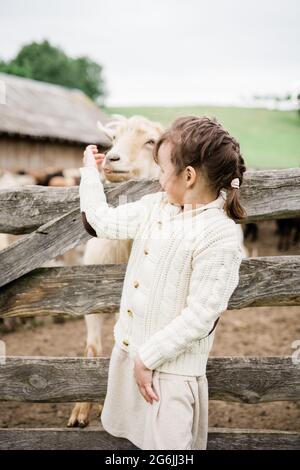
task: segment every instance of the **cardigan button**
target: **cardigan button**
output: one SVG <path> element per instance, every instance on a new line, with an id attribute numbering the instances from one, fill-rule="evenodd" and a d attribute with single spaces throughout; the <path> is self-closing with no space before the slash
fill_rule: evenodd
<path id="1" fill-rule="evenodd" d="M 139 282 L 138 281 L 134 281 L 134 284 L 133 284 L 136 289 L 139 285 Z"/>
<path id="2" fill-rule="evenodd" d="M 144 253 L 146 256 L 149 252 L 147 249 L 144 249 Z"/>
<path id="3" fill-rule="evenodd" d="M 129 316 L 133 316 L 133 313 L 131 309 L 127 309 L 127 312 Z"/>
<path id="4" fill-rule="evenodd" d="M 130 343 L 126 340 L 123 340 L 122 343 L 126 346 L 130 345 L 128 344 Z"/>

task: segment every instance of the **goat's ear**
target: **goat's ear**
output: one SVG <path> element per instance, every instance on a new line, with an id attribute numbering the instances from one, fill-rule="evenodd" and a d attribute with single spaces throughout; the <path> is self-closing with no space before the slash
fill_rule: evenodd
<path id="1" fill-rule="evenodd" d="M 111 140 L 112 140 L 113 136 L 113 130 L 108 128 L 105 126 L 99 121 L 97 121 L 97 128 Z"/>

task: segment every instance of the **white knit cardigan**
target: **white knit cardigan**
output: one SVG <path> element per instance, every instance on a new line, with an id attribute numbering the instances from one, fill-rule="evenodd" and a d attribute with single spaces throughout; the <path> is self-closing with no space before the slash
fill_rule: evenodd
<path id="1" fill-rule="evenodd" d="M 221 190 L 218 198 L 207 204 L 199 204 L 196 209 L 184 210 L 178 205 L 169 203 L 165 191 L 145 195 L 140 200 L 112 207 L 108 205 L 98 170 L 90 167 L 80 167 L 81 179 L 79 189 L 81 211 L 85 212 L 87 221 L 94 229 L 98 238 L 115 239 L 133 239 L 132 249 L 127 265 L 120 304 L 120 313 L 114 328 L 114 340 L 134 358 L 137 352 L 147 368 L 177 374 L 199 376 L 205 374 L 208 356 L 212 346 L 215 330 L 209 335 L 216 319 L 227 309 L 228 302 L 239 281 L 239 269 L 243 256 L 237 231 L 237 224 L 229 218 L 223 208 L 226 197 L 226 190 Z"/>

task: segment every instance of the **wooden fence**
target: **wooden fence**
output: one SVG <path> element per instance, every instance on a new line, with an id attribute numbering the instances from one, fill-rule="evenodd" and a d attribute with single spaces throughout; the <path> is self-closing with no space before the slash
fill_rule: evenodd
<path id="1" fill-rule="evenodd" d="M 78 187 L 66 188 L 53 188 L 34 186 L 0 191 L 0 233 L 25 234 L 22 238 L 0 252 L 0 317 L 44 315 L 61 315 L 80 316 L 87 313 L 116 312 L 119 305 L 126 265 L 100 265 L 40 268 L 42 264 L 86 241 L 90 238 L 83 226 L 80 213 Z M 109 358 L 13 357 L 0 357 L 0 401 L 43 402 L 62 402 L 95 401 L 105 397 Z M 207 371 L 210 399 L 253 404 L 265 402 L 300 399 L 300 366 L 289 356 L 271 357 L 221 357 L 209 359 Z M 241 266 L 239 284 L 231 298 L 227 309 L 238 309 L 255 306 L 300 306 L 300 256 L 277 256 L 244 259 Z M 246 222 L 300 216 L 300 169 L 294 169 L 246 172 L 241 192 L 242 202 L 249 214 Z M 76 429 L 60 428 L 18 429 L 8 428 L 0 430 L 0 449 L 136 449 L 130 441 L 109 435 L 100 426 L 96 428 Z M 300 433 L 286 431 L 210 428 L 207 449 L 295 449 L 300 447 Z M 139 199 L 142 195 L 160 190 L 158 180 L 134 180 L 118 184 L 104 184 L 108 204 L 115 206 L 121 194 L 127 194 L 129 202 Z"/>

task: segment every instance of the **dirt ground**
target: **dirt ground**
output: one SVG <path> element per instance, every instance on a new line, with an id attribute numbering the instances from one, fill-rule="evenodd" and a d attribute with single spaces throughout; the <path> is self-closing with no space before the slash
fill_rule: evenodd
<path id="1" fill-rule="evenodd" d="M 292 342 L 300 339 L 300 324 L 299 319 L 300 307 L 261 307 L 224 312 L 218 326 L 211 356 L 252 356 L 289 355 L 293 354 Z M 85 345 L 85 326 L 84 319 L 69 320 L 64 323 L 54 323 L 52 318 L 35 319 L 35 325 L 28 323 L 21 327 L 17 331 L 1 335 L 1 339 L 5 341 L 8 355 L 73 356 L 81 356 Z M 280 402 L 251 405 L 214 401 L 210 401 L 209 416 L 209 425 L 215 427 L 250 428 L 288 430 L 300 431 L 300 402 Z M 0 427 L 65 427 L 73 404 L 37 404 L 6 402 L 0 404 Z M 259 242 L 255 243 L 245 242 L 248 248 L 254 248 L 255 256 L 300 255 L 299 246 L 294 246 L 284 253 L 278 252 L 276 247 L 277 239 L 274 234 L 275 226 L 273 221 L 265 221 L 259 224 L 260 233 Z M 106 315 L 103 356 L 109 356 L 113 346 L 113 333 L 114 317 Z M 90 425 L 97 425 L 99 421 L 95 405 L 92 410 Z"/>

